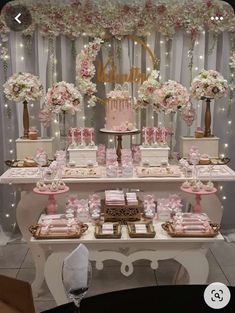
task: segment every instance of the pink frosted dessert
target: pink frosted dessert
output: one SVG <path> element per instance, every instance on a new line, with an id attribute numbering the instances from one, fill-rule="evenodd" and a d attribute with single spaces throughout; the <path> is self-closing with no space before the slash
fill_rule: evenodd
<path id="1" fill-rule="evenodd" d="M 128 91 L 119 90 L 115 90 L 110 92 L 109 92 L 107 96 L 106 109 L 106 116 L 105 121 L 106 119 L 105 127 L 107 130 L 120 131 L 130 131 L 134 129 L 135 128 L 133 122 L 133 113 L 131 97 L 129 96 Z"/>

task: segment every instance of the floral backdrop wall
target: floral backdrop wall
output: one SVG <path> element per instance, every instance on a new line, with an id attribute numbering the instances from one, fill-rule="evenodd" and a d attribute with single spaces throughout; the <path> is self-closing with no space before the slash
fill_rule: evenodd
<path id="1" fill-rule="evenodd" d="M 220 152 L 232 158 L 233 146 L 234 92 L 235 17 L 232 7 L 223 1 L 201 0 L 170 1 L 142 0 L 128 1 L 100 0 L 63 1 L 60 6 L 57 1 L 35 1 L 27 0 L 16 2 L 28 5 L 32 16 L 32 25 L 23 32 L 11 32 L 4 21 L 4 10 L 10 9 L 7 5 L 0 16 L 0 80 L 1 122 L 0 143 L 3 148 L 0 153 L 1 163 L 1 173 L 4 169 L 4 160 L 15 158 L 15 140 L 22 131 L 22 103 L 14 104 L 4 96 L 2 86 L 14 72 L 29 72 L 39 77 L 45 92 L 56 83 L 62 81 L 80 86 L 80 93 L 90 90 L 89 95 L 85 97 L 79 112 L 67 117 L 67 124 L 80 125 L 96 128 L 96 140 L 102 143 L 107 139 L 97 131 L 104 126 L 104 106 L 102 101 L 108 92 L 114 88 L 116 80 L 120 79 L 120 74 L 132 76 L 132 80 L 128 83 L 131 96 L 137 97 L 140 86 L 153 70 L 158 70 L 159 79 L 162 83 L 173 80 L 183 85 L 190 92 L 191 81 L 204 69 L 218 70 L 227 81 L 230 87 L 228 96 L 212 102 L 212 127 L 214 134 L 220 137 Z M 203 125 L 204 106 L 201 100 L 191 99 L 192 109 L 189 114 L 195 111 L 195 118 L 190 127 L 182 119 L 179 113 L 165 115 L 156 113 L 150 108 L 135 111 L 137 127 L 163 124 L 173 129 L 172 143 L 173 152 L 179 150 L 179 137 L 193 132 L 196 127 Z M 58 135 L 58 120 L 52 118 L 49 126 L 46 130 L 37 117 L 45 103 L 43 99 L 28 104 L 32 126 L 38 127 L 42 136 Z M 14 210 L 18 196 L 13 188 L 7 197 L 2 197 L 5 192 L 1 186 L 2 200 L 1 218 L 10 225 L 14 219 Z M 229 205 L 234 200 L 229 196 L 234 184 L 220 187 L 220 195 L 226 206 L 223 223 L 225 227 L 230 227 L 233 213 Z M 94 42 L 100 45 L 95 54 L 91 54 L 88 63 L 84 64 L 84 59 L 90 52 L 89 48 Z M 80 78 L 78 74 L 82 69 L 83 77 L 92 77 L 86 80 Z M 109 81 L 108 74 L 111 70 L 115 80 Z M 98 100 L 93 107 L 93 96 L 97 96 Z M 231 166 L 235 169 L 235 161 L 231 160 Z M 136 137 L 133 142 L 138 143 L 140 139 Z"/>

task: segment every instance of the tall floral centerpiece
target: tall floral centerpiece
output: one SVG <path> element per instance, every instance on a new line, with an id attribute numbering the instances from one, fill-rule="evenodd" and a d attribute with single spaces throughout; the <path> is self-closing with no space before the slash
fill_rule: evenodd
<path id="1" fill-rule="evenodd" d="M 56 83 L 50 88 L 49 88 L 45 98 L 45 105 L 44 109 L 46 109 L 51 113 L 55 113 L 59 114 L 61 113 L 65 113 L 76 114 L 74 113 L 80 110 L 80 104 L 82 100 L 82 96 L 78 90 L 74 85 L 74 84 L 62 81 Z"/>
<path id="2" fill-rule="evenodd" d="M 45 103 L 44 107 L 40 113 L 39 116 L 40 121 L 46 126 L 47 126 L 52 117 L 52 114 L 56 114 L 59 115 L 61 124 L 61 135 L 64 136 L 66 135 L 65 128 L 65 114 L 68 113 L 73 115 L 81 109 L 82 96 L 78 89 L 73 84 L 62 81 L 56 83 L 50 88 L 49 88 L 45 97 Z"/>
<path id="3" fill-rule="evenodd" d="M 172 146 L 173 124 L 173 114 L 180 110 L 180 111 L 187 107 L 189 103 L 189 94 L 187 90 L 184 86 L 177 82 L 172 80 L 168 80 L 168 81 L 162 84 L 161 88 L 156 90 L 155 93 L 155 97 L 157 105 L 156 107 L 155 105 L 155 110 L 164 112 L 164 114 L 171 114 L 171 119 L 170 124 L 171 133 L 170 142 L 171 156 L 169 157 L 173 157 L 172 152 Z"/>
<path id="4" fill-rule="evenodd" d="M 177 112 L 177 110 L 183 110 L 189 103 L 189 94 L 187 90 L 184 86 L 179 83 L 175 81 L 170 80 L 162 84 L 161 88 L 155 91 L 155 97 L 157 105 L 154 110 L 162 111 L 166 114 L 173 113 Z"/>
<path id="5" fill-rule="evenodd" d="M 161 83 L 159 81 L 159 71 L 155 70 L 152 70 L 152 71 L 148 77 L 148 79 L 144 81 L 140 87 L 139 87 L 137 99 L 134 98 L 134 108 L 138 110 L 139 109 L 145 109 L 146 111 L 146 125 L 150 127 L 154 127 L 154 119 L 152 118 L 154 115 L 153 109 L 157 107 L 157 105 L 155 97 L 155 91 L 161 87 Z M 154 111 L 157 112 L 157 110 Z"/>
<path id="6" fill-rule="evenodd" d="M 12 75 L 3 86 L 5 95 L 6 95 L 7 99 L 12 100 L 16 102 L 23 102 L 23 121 L 24 133 L 23 138 L 28 138 L 29 128 L 29 122 L 28 101 L 35 101 L 41 98 L 43 94 L 43 89 L 42 85 L 37 76 L 35 76 L 30 73 L 24 73 L 20 72 Z"/>
<path id="7" fill-rule="evenodd" d="M 212 99 L 219 99 L 225 95 L 228 88 L 228 84 L 227 82 L 220 73 L 214 70 L 203 70 L 200 74 L 193 79 L 191 87 L 192 97 L 199 100 L 206 100 L 205 123 L 204 137 L 211 137 L 211 118 L 210 103 Z"/>
<path id="8" fill-rule="evenodd" d="M 143 82 L 138 91 L 138 98 L 136 104 L 136 108 L 146 108 L 151 105 L 157 108 L 156 98 L 155 93 L 161 86 L 161 84 L 158 79 L 159 79 L 159 72 L 155 70 L 153 70 L 147 80 Z"/>

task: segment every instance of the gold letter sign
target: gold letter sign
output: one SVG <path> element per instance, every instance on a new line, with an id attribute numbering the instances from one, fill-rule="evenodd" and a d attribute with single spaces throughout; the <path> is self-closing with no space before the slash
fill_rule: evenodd
<path id="1" fill-rule="evenodd" d="M 123 84 L 124 82 L 135 83 L 141 83 L 141 84 L 147 79 L 149 75 L 145 72 L 141 72 L 141 69 L 137 67 L 131 67 L 128 73 L 120 73 L 114 63 L 114 60 L 112 56 L 109 56 L 107 60 L 103 65 L 101 61 L 99 60 L 97 61 L 96 78 L 98 82 L 116 83 Z M 154 69 L 157 67 L 158 61 L 151 50 L 146 44 L 144 41 L 137 37 L 130 35 L 126 37 L 138 43 L 145 49 L 146 53 L 148 53 L 152 62 L 153 68 Z"/>

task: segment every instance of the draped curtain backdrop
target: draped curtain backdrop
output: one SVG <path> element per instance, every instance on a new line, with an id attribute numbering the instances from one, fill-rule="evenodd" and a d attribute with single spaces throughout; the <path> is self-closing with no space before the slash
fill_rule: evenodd
<path id="1" fill-rule="evenodd" d="M 195 42 L 192 58 L 190 56 L 191 40 L 184 30 L 176 31 L 172 39 L 168 39 L 163 35 L 157 32 L 152 32 L 147 36 L 140 38 L 151 50 L 159 62 L 158 66 L 161 81 L 176 80 L 189 89 L 191 81 L 202 69 L 214 69 L 222 73 L 225 78 L 230 79 L 229 59 L 231 52 L 231 39 L 229 33 L 223 32 L 216 38 L 204 28 Z M 44 38 L 37 29 L 31 39 L 25 37 L 19 32 L 11 32 L 8 40 L 10 62 L 7 71 L 7 76 L 19 71 L 32 73 L 39 76 L 45 91 L 54 83 L 62 80 L 76 84 L 75 77 L 75 70 L 76 56 L 92 39 L 84 33 L 74 41 L 62 35 L 54 38 Z M 113 38 L 104 43 L 97 57 L 96 62 L 100 62 L 105 66 L 110 54 L 116 67 L 116 71 L 120 73 L 128 73 L 132 67 L 139 68 L 141 72 L 150 73 L 153 68 L 152 60 L 144 47 L 133 39 L 126 37 L 120 40 Z M 0 142 L 1 172 L 5 171 L 4 160 L 15 158 L 15 147 L 14 142 L 23 132 L 22 118 L 23 107 L 21 103 L 13 103 L 7 102 L 7 110 L 2 88 L 5 78 L 1 70 L 0 83 L 0 95 L 1 107 Z M 228 97 L 212 103 L 212 126 L 213 134 L 220 137 L 220 152 L 231 158 L 230 166 L 235 170 L 235 162 L 232 158 L 235 147 L 233 122 L 235 115 L 234 102 L 230 110 Z M 179 113 L 167 116 L 154 113 L 150 108 L 135 113 L 136 117 L 136 124 L 139 129 L 144 126 L 162 126 L 171 127 L 173 131 L 172 144 L 172 151 L 179 151 L 179 137 L 188 134 L 188 127 L 181 118 Z M 96 132 L 96 142 L 112 145 L 111 138 L 99 133 L 99 129 L 104 126 L 105 108 L 103 104 L 97 103 L 96 107 L 89 109 L 85 102 L 83 109 L 75 117 L 67 116 L 67 126 L 80 126 L 94 127 Z M 17 201 L 17 191 L 11 186 L 1 186 L 1 224 L 8 228 L 14 223 L 15 208 Z M 235 211 L 231 208 L 235 200 L 235 196 L 233 192 L 234 182 L 220 186 L 220 195 L 224 202 L 223 227 L 230 228 L 235 227 Z M 30 121 L 30 126 L 36 126 L 40 131 L 42 137 L 58 136 L 58 121 L 55 117 L 48 129 L 44 129 L 38 121 L 38 114 L 43 104 L 43 98 L 41 102 L 29 103 Z M 204 106 L 202 102 L 192 100 L 193 106 L 198 114 L 190 130 L 192 136 L 196 127 L 203 126 Z M 107 93 L 115 87 L 114 83 L 97 82 L 98 98 L 105 99 Z M 140 83 L 129 83 L 129 92 L 133 97 L 137 97 L 137 93 Z M 133 143 L 140 143 L 140 138 L 137 136 L 133 138 Z M 0 58 L 0 65 L 3 69 L 3 62 Z"/>

